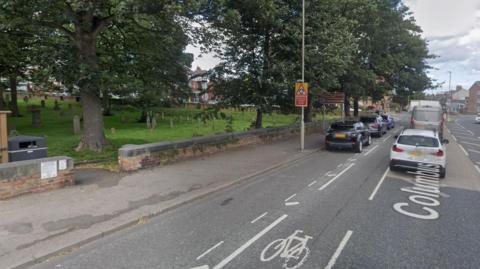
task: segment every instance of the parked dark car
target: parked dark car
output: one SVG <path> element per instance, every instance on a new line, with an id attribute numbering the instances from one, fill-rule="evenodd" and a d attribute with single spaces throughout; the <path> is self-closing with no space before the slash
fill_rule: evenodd
<path id="1" fill-rule="evenodd" d="M 364 126 L 363 122 L 353 121 L 345 121 L 341 122 L 334 122 L 330 127 L 326 136 L 325 141 L 327 150 L 330 150 L 334 148 L 349 148 L 353 150 L 358 153 L 362 152 L 363 146 L 367 146 L 371 144 L 371 137 L 370 133 Z"/>
<path id="2" fill-rule="evenodd" d="M 382 119 L 382 120 L 387 126 L 387 130 L 389 130 L 395 128 L 395 123 L 393 118 L 389 115 L 381 115 Z"/>
<path id="3" fill-rule="evenodd" d="M 382 121 L 382 117 L 378 115 L 372 115 L 370 116 L 364 116 L 360 117 L 360 121 L 365 124 L 367 128 L 371 135 L 374 135 L 380 137 L 385 133 L 387 132 L 387 125 Z"/>

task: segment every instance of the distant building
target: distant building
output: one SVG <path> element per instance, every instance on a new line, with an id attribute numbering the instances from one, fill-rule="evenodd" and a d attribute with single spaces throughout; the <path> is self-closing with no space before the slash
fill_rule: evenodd
<path id="1" fill-rule="evenodd" d="M 468 98 L 466 102 L 466 112 L 471 113 L 480 113 L 480 81 L 478 81 L 473 84 L 469 90 L 469 94 Z"/>
<path id="2" fill-rule="evenodd" d="M 192 91 L 191 97 L 189 98 L 189 102 L 194 103 L 205 103 L 214 100 L 214 96 L 212 87 L 212 83 L 210 82 L 210 78 L 211 72 L 206 70 L 202 70 L 199 66 L 197 69 L 191 72 L 189 78 L 189 86 Z"/>
<path id="3" fill-rule="evenodd" d="M 465 89 L 464 90 L 462 86 L 457 86 L 455 91 L 452 94 L 452 98 L 450 98 L 454 101 L 464 101 L 469 95 L 469 91 Z"/>

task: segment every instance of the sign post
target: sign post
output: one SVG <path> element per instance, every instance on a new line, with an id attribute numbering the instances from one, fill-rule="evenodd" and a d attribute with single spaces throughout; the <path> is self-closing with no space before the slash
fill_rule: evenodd
<path id="1" fill-rule="evenodd" d="M 7 120 L 7 115 L 10 114 L 10 111 L 0 111 L 0 152 L 1 158 L 0 163 L 6 163 L 9 161 L 8 157 L 8 141 Z"/>
<path id="2" fill-rule="evenodd" d="M 301 136 L 300 147 L 302 151 L 304 148 L 304 118 L 304 108 L 308 106 L 308 83 L 302 82 L 297 82 L 295 85 L 295 106 L 297 107 L 301 107 L 302 111 L 301 124 Z"/>

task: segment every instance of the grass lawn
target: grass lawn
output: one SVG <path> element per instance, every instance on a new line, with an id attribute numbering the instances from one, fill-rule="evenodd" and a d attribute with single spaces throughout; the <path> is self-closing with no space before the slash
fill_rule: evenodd
<path id="1" fill-rule="evenodd" d="M 19 104 L 20 111 L 23 117 L 9 117 L 8 122 L 10 129 L 16 129 L 19 134 L 24 135 L 47 136 L 48 156 L 66 155 L 72 157 L 77 161 L 110 159 L 116 158 L 118 148 L 125 144 L 140 144 L 164 141 L 170 141 L 225 132 L 226 122 L 222 120 L 209 121 L 205 124 L 194 119 L 195 115 L 203 110 L 198 109 L 176 108 L 159 108 L 154 111 L 161 115 L 162 111 L 165 119 L 157 118 L 157 128 L 153 130 L 146 129 L 146 124 L 137 122 L 141 112 L 134 107 L 126 106 L 118 106 L 113 108 L 113 116 L 104 117 L 106 135 L 111 144 L 104 152 L 100 153 L 89 151 L 75 152 L 75 148 L 78 144 L 80 136 L 73 133 L 73 118 L 75 114 L 81 116 L 81 105 L 73 101 L 59 101 L 61 110 L 53 111 L 54 101 L 51 96 L 46 102 L 46 107 L 41 110 L 42 128 L 33 128 L 31 114 L 27 110 L 27 105 L 40 105 L 40 99 L 32 99 L 27 103 L 20 99 Z M 225 110 L 225 114 L 234 116 L 233 127 L 235 131 L 247 130 L 255 117 L 255 111 L 247 111 Z M 299 114 L 292 114 L 288 115 L 274 113 L 264 115 L 264 127 L 278 127 L 292 124 L 299 121 Z M 321 119 L 321 115 L 317 114 L 315 119 Z M 173 129 L 170 125 L 171 119 L 173 123 Z M 67 107 L 71 103 L 71 110 Z M 328 115 L 328 119 L 335 116 Z"/>

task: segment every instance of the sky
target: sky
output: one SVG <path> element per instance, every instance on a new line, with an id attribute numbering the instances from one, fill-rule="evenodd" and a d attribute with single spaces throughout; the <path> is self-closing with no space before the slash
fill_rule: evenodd
<path id="1" fill-rule="evenodd" d="M 404 0 L 404 2 L 410 9 L 418 24 L 423 29 L 423 37 L 427 40 L 430 52 L 438 57 L 428 62 L 434 68 L 429 71 L 429 76 L 438 83 L 443 83 L 440 88 L 427 92 L 448 91 L 449 71 L 451 71 L 451 89 L 454 89 L 456 85 L 460 85 L 468 90 L 475 81 L 480 81 L 480 0 Z M 201 55 L 200 50 L 192 46 L 188 46 L 186 51 L 194 53 L 195 58 L 191 68 L 199 66 L 203 69 L 209 69 L 215 66 L 219 61 L 213 54 Z"/>

